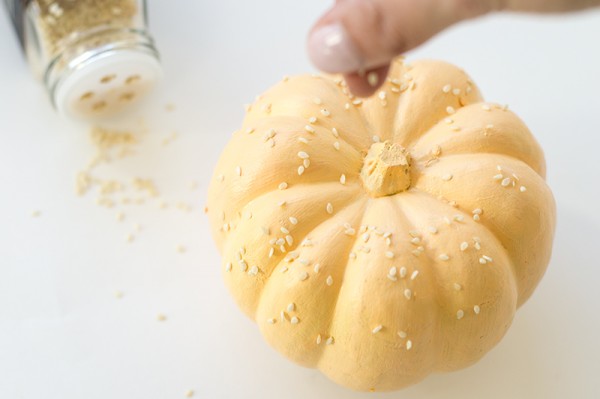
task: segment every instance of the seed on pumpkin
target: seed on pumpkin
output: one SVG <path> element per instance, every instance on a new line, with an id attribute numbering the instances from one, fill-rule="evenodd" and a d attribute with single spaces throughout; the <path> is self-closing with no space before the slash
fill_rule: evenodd
<path id="1" fill-rule="evenodd" d="M 311 262 L 307 259 L 302 258 L 304 259 L 299 259 L 298 262 L 305 266 L 308 266 L 310 263 Z"/>
<path id="2" fill-rule="evenodd" d="M 274 254 L 275 249 L 272 246 L 269 251 L 269 253 L 268 257 L 271 258 Z"/>
<path id="3" fill-rule="evenodd" d="M 377 135 L 375 135 L 372 137 L 372 141 L 375 143 L 377 143 L 381 142 L 381 138 Z"/>
<path id="4" fill-rule="evenodd" d="M 405 278 L 407 274 L 407 270 L 404 266 L 400 268 L 400 276 L 401 278 Z"/>
<path id="5" fill-rule="evenodd" d="M 373 327 L 372 333 L 375 334 L 379 333 L 383 328 L 383 326 L 381 325 L 377 325 L 374 329 Z"/>
<path id="6" fill-rule="evenodd" d="M 482 258 L 489 262 L 493 262 L 493 259 L 490 257 L 486 255 L 483 255 Z"/>
<path id="7" fill-rule="evenodd" d="M 439 231 L 438 230 L 435 226 L 429 226 L 429 228 L 428 229 L 431 234 L 435 234 Z"/>
<path id="8" fill-rule="evenodd" d="M 300 273 L 298 277 L 299 277 L 300 281 L 305 281 L 309 276 L 308 272 L 304 271 Z"/>
<path id="9" fill-rule="evenodd" d="M 333 205 L 331 203 L 327 203 L 326 208 L 327 213 L 329 214 L 333 214 L 334 210 Z"/>
<path id="10" fill-rule="evenodd" d="M 362 236 L 363 241 L 366 243 L 368 242 L 370 238 L 370 234 L 367 232 L 368 233 L 364 233 Z"/>
<path id="11" fill-rule="evenodd" d="M 482 256 L 479 260 L 479 263 L 482 264 L 486 264 L 487 262 L 488 261 L 484 258 Z"/>
<path id="12" fill-rule="evenodd" d="M 473 216 L 473 220 L 478 221 L 480 220 L 480 215 L 478 214 L 474 214 Z"/>

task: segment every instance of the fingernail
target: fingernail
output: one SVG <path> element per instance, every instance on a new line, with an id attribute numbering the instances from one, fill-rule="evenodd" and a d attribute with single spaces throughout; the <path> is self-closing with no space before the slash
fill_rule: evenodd
<path id="1" fill-rule="evenodd" d="M 308 53 L 309 57 L 315 66 L 321 70 L 330 73 L 339 73 L 354 72 L 363 68 L 363 61 L 359 51 L 344 27 L 340 23 L 329 25 L 316 29 L 310 36 L 308 40 Z"/>

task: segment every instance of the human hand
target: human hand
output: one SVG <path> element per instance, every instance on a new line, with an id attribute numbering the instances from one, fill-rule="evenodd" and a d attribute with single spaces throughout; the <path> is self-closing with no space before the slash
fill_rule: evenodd
<path id="1" fill-rule="evenodd" d="M 308 53 L 311 60 L 316 67 L 328 73 L 343 73 L 352 92 L 358 96 L 368 96 L 374 93 L 386 78 L 390 61 L 398 55 L 416 47 L 446 28 L 460 21 L 477 17 L 494 11 L 551 12 L 563 12 L 583 9 L 600 5 L 600 0 L 336 0 L 335 5 L 313 26 L 308 39 Z"/>

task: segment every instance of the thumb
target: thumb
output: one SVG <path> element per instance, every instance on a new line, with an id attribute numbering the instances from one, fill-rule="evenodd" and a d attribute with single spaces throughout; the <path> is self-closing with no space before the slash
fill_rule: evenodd
<path id="1" fill-rule="evenodd" d="M 309 57 L 316 67 L 328 73 L 350 73 L 358 71 L 366 71 L 387 65 L 394 57 L 419 45 L 445 28 L 461 20 L 484 14 L 492 9 L 497 0 L 338 0 L 332 9 L 321 18 L 310 32 L 307 45 Z"/>

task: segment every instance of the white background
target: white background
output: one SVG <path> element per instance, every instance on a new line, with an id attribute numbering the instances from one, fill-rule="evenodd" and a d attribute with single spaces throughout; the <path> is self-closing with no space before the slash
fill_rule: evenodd
<path id="1" fill-rule="evenodd" d="M 0 14 L 0 398 L 53 399 L 181 398 L 189 388 L 200 398 L 492 398 L 600 398 L 600 384 L 597 374 L 600 355 L 600 264 L 599 260 L 600 214 L 597 209 L 600 179 L 600 12 L 564 17 L 496 16 L 454 27 L 408 57 L 443 59 L 466 68 L 489 100 L 509 104 L 527 123 L 546 151 L 550 183 L 558 203 L 558 228 L 552 261 L 546 276 L 530 301 L 519 311 L 506 338 L 478 364 L 459 372 L 431 376 L 416 386 L 397 393 L 371 395 L 351 392 L 330 382 L 317 371 L 301 368 L 282 358 L 264 343 L 256 327 L 235 307 L 221 281 L 219 257 L 210 238 L 202 208 L 209 178 L 219 153 L 244 116 L 242 106 L 285 75 L 313 71 L 305 56 L 304 39 L 311 24 L 328 4 L 322 1 L 170 1 L 150 1 L 151 26 L 163 55 L 166 78 L 153 101 L 140 113 L 151 128 L 138 155 L 104 170 L 116 177 L 154 177 L 165 200 L 192 202 L 193 211 L 159 210 L 155 203 L 107 210 L 95 205 L 95 195 L 78 198 L 74 193 L 74 176 L 94 153 L 85 127 L 67 123 L 54 114 L 39 85 L 30 76 L 5 15 Z M 133 244 L 123 240 L 137 222 L 142 228 Z M 158 143 L 174 130 L 180 138 L 165 148 Z M 127 218 L 121 224 L 115 220 L 116 209 L 122 209 Z M 189 249 L 183 255 L 174 250 L 180 243 Z M 163 109 L 170 101 L 176 105 L 172 113 Z M 43 212 L 39 218 L 30 217 L 34 209 Z M 156 320 L 160 312 L 168 317 L 163 323 Z M 200 183 L 196 191 L 188 188 L 193 181 Z M 123 299 L 115 299 L 117 289 L 124 293 Z"/>

